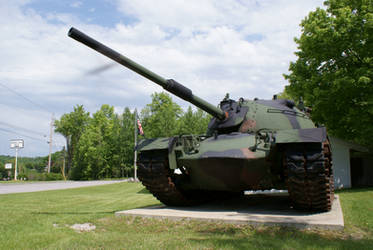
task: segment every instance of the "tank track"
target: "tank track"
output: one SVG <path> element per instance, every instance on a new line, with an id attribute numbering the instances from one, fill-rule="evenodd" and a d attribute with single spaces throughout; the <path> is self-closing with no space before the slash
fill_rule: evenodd
<path id="1" fill-rule="evenodd" d="M 290 198 L 295 209 L 319 212 L 330 211 L 331 209 L 334 197 L 334 180 L 332 170 L 332 166 L 330 146 L 328 142 L 324 142 L 322 147 L 309 144 L 303 144 L 296 147 L 292 147 L 286 150 L 284 159 L 285 173 L 285 177 L 287 177 L 287 185 Z"/>
<path id="2" fill-rule="evenodd" d="M 137 163 L 138 169 L 137 173 L 139 178 L 142 183 L 146 188 L 151 193 L 160 201 L 166 205 L 171 206 L 188 206 L 196 204 L 198 200 L 189 198 L 186 194 L 181 191 L 175 184 L 173 179 L 173 175 L 172 171 L 168 168 L 168 159 L 166 153 L 161 153 L 143 152 L 139 154 L 139 159 Z"/>

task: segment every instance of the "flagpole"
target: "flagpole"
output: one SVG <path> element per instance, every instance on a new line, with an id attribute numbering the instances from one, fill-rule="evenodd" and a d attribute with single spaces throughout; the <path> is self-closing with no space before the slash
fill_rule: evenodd
<path id="1" fill-rule="evenodd" d="M 137 180 L 137 168 L 136 164 L 137 160 L 137 136 L 138 132 L 137 117 L 137 110 L 135 107 L 134 115 L 135 113 L 134 118 L 135 116 L 134 123 L 134 142 L 135 146 L 134 155 L 134 178 L 136 182 Z"/>

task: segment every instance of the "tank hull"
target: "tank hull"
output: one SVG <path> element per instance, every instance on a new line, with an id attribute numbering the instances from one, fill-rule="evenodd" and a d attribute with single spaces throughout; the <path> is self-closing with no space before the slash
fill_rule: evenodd
<path id="1" fill-rule="evenodd" d="M 264 158 L 250 159 L 226 158 L 203 158 L 205 159 L 187 160 L 179 161 L 186 169 L 190 177 L 188 182 L 183 184 L 183 189 L 194 189 L 239 192 L 247 190 L 261 190 L 273 188 L 271 181 L 272 177 L 270 173 L 270 165 Z"/>
<path id="2" fill-rule="evenodd" d="M 324 211 L 330 211 L 333 198 L 333 177 L 331 155 L 324 128 L 316 128 L 312 129 L 287 130 L 272 132 L 263 132 L 259 134 L 236 133 L 217 135 L 209 137 L 199 136 L 183 136 L 167 138 L 148 139 L 141 142 L 138 148 L 140 152 L 138 165 L 139 169 L 138 176 L 147 189 L 158 199 L 167 205 L 176 206 L 194 205 L 212 199 L 236 195 L 249 190 L 288 189 L 290 199 L 295 207 L 303 210 Z"/>
<path id="3" fill-rule="evenodd" d="M 190 189 L 216 190 L 221 191 L 232 191 L 237 192 L 251 189 L 256 190 L 269 188 L 272 186 L 271 181 L 272 177 L 270 171 L 271 163 L 268 158 L 270 149 L 269 144 L 259 143 L 254 150 L 256 143 L 255 134 L 234 133 L 227 135 L 221 135 L 201 141 L 195 146 L 199 149 L 193 151 L 178 158 L 177 165 L 184 168 L 188 174 L 189 178 L 188 182 L 184 183 L 184 187 Z M 175 147 L 176 152 L 181 152 L 179 148 Z"/>

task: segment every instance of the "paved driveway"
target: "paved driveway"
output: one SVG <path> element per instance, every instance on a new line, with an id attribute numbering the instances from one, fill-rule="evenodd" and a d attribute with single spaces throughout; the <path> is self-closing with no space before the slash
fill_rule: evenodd
<path id="1" fill-rule="evenodd" d="M 52 190 L 65 189 L 83 187 L 101 185 L 124 182 L 128 180 L 110 180 L 108 181 L 57 181 L 39 182 L 35 182 L 27 183 L 29 182 L 11 183 L 0 183 L 0 194 L 18 193 L 29 192 Z"/>

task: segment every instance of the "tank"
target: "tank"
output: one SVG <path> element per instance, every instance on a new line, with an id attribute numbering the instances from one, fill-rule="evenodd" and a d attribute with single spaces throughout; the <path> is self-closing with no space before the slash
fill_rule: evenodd
<path id="1" fill-rule="evenodd" d="M 172 79 L 166 79 L 158 75 L 72 27 L 68 32 L 69 36 L 161 86 L 166 90 L 209 113 L 212 117 L 205 135 L 181 135 L 168 138 L 155 138 L 142 140 L 137 147 L 138 153 L 138 177 L 144 186 L 160 201 L 166 205 L 173 206 L 195 205 L 213 199 L 219 199 L 241 195 L 246 190 L 287 189 L 292 206 L 296 209 L 311 211 L 330 211 L 333 202 L 334 190 L 331 150 L 325 127 L 317 127 L 305 112 L 303 105 L 296 106 L 293 101 L 275 98 L 268 100 L 240 98 L 236 100 L 230 99 L 228 94 L 218 105 L 213 105 L 193 94 L 191 90 Z"/>

